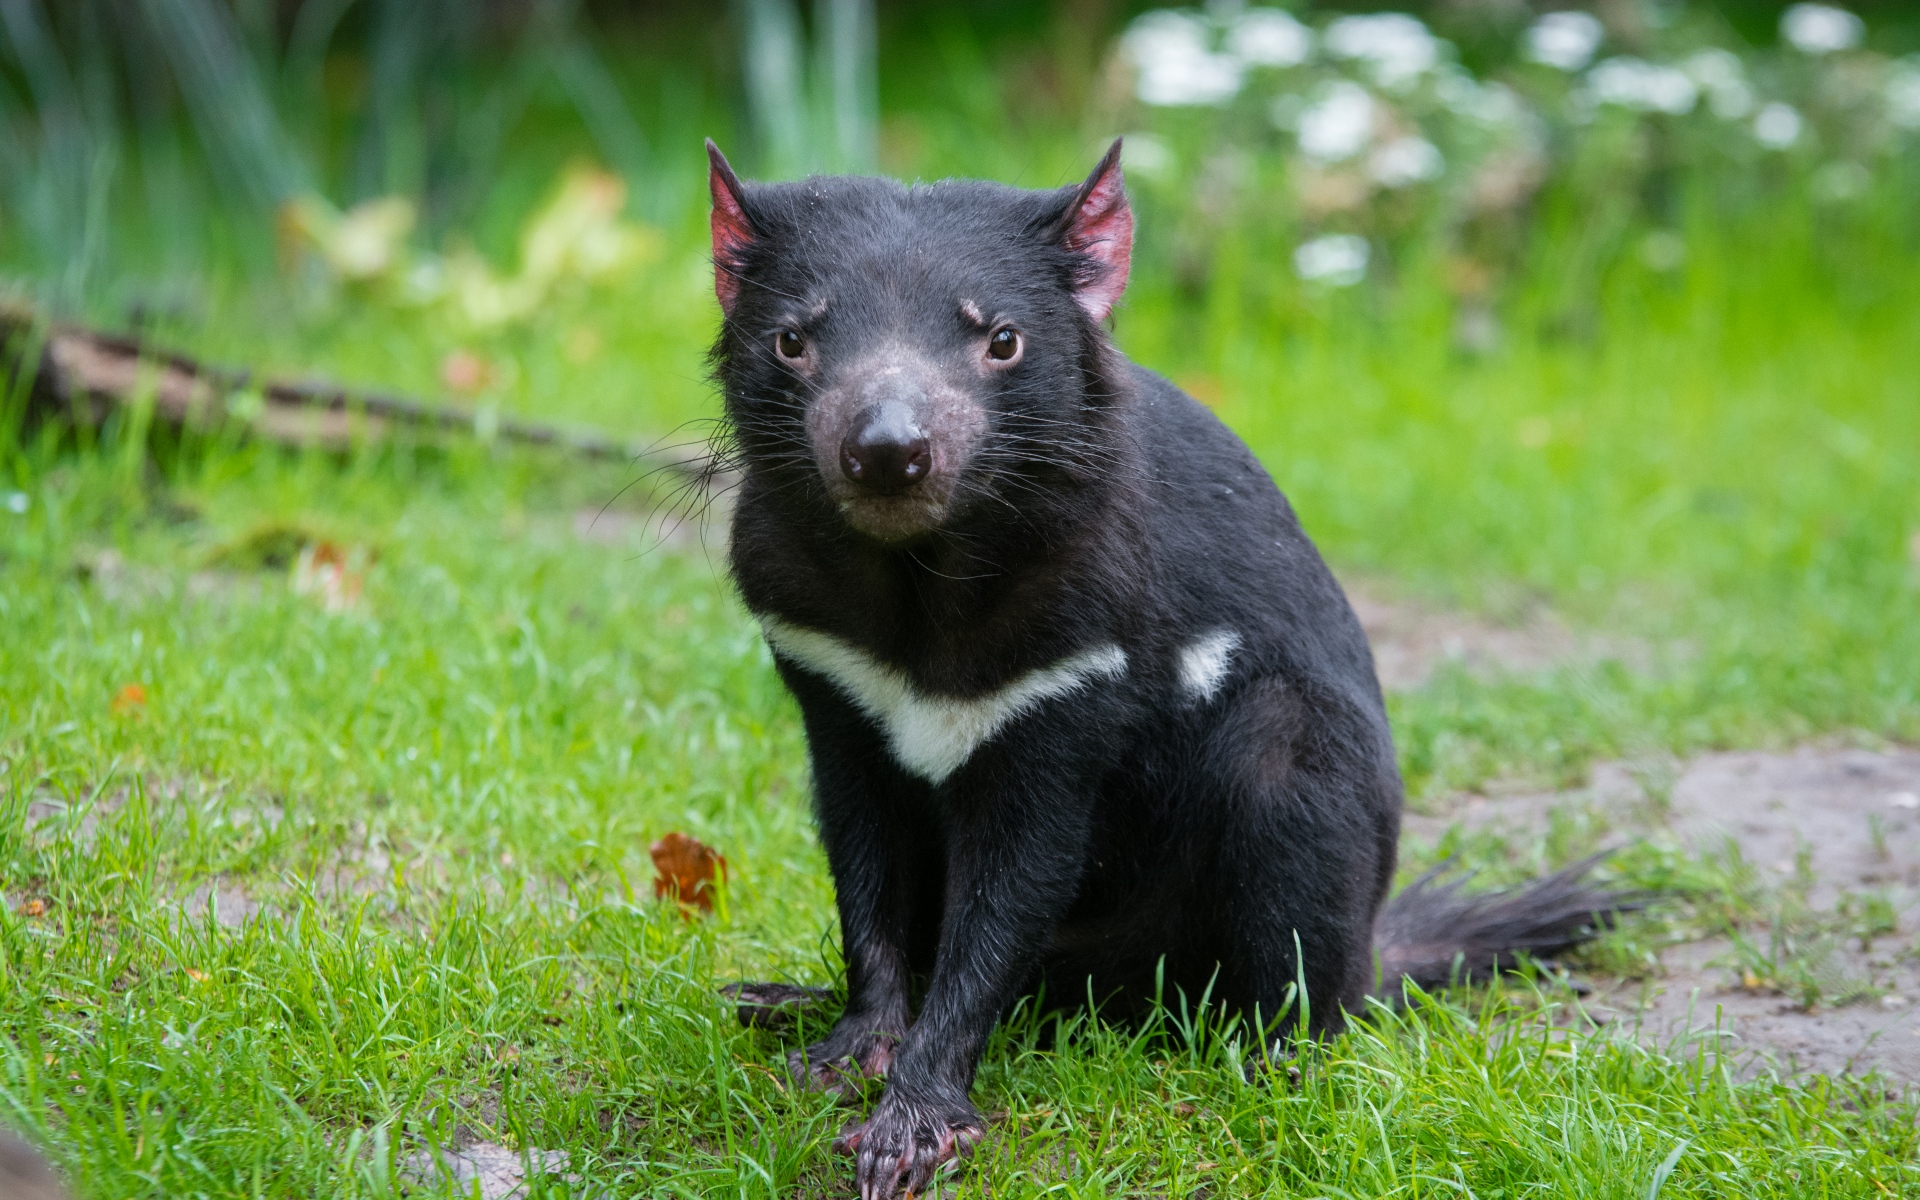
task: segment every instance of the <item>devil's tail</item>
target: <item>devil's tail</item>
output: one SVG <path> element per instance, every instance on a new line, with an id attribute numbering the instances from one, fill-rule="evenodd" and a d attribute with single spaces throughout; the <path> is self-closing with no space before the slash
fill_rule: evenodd
<path id="1" fill-rule="evenodd" d="M 1437 882 L 1451 862 L 1432 869 L 1390 899 L 1375 921 L 1374 944 L 1379 958 L 1382 995 L 1400 997 L 1408 980 L 1427 990 L 1470 980 L 1486 980 L 1518 963 L 1521 954 L 1539 960 L 1570 949 L 1610 928 L 1619 914 L 1643 909 L 1655 898 L 1644 892 L 1611 890 L 1591 884 L 1586 877 L 1606 855 L 1600 853 L 1516 889 L 1468 894 L 1462 889 L 1471 876 Z"/>

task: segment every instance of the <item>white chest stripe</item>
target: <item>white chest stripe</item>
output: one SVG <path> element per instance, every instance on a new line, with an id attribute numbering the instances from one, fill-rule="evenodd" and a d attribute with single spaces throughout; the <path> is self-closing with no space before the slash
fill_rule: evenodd
<path id="1" fill-rule="evenodd" d="M 833 636 L 770 618 L 760 619 L 768 643 L 782 655 L 833 682 L 858 707 L 881 726 L 894 758 L 908 771 L 937 785 L 946 779 L 1009 722 L 1047 700 L 1079 690 L 1097 678 L 1120 678 L 1127 669 L 1127 655 L 1117 644 L 1094 647 L 1027 674 L 986 695 L 965 699 L 925 695 L 917 689 L 906 675 Z"/>
<path id="2" fill-rule="evenodd" d="M 1241 644 L 1240 636 L 1236 631 L 1223 629 L 1211 632 L 1188 644 L 1180 651 L 1179 672 L 1182 688 L 1194 699 L 1203 701 L 1211 699 L 1229 674 L 1232 656 Z"/>

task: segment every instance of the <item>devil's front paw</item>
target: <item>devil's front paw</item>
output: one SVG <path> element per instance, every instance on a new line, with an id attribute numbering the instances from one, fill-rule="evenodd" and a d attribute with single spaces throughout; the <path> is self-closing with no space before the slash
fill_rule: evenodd
<path id="1" fill-rule="evenodd" d="M 924 1191 L 941 1168 L 969 1154 L 985 1135 L 985 1124 L 977 1111 L 964 1100 L 943 1103 L 918 1101 L 890 1090 L 866 1121 L 847 1128 L 835 1143 L 835 1151 L 856 1156 L 856 1178 L 862 1200 L 889 1200 L 901 1194 L 912 1196 Z"/>
<path id="2" fill-rule="evenodd" d="M 877 1026 L 881 1023 L 844 1016 L 826 1039 L 791 1053 L 788 1059 L 789 1071 L 798 1085 L 809 1090 L 825 1092 L 848 1098 L 859 1094 L 864 1080 L 885 1077 L 901 1039 L 898 1034 Z"/>
<path id="3" fill-rule="evenodd" d="M 735 1004 L 738 1019 L 744 1027 L 780 1031 L 791 1027 L 800 1015 L 812 1012 L 832 996 L 830 989 L 800 986 L 775 982 L 742 982 L 723 986 L 719 992 Z"/>

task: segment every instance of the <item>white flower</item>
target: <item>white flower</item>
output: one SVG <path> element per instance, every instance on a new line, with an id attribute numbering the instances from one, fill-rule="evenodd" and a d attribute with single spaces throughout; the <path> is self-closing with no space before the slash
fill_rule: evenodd
<path id="1" fill-rule="evenodd" d="M 1312 51 L 1312 34 L 1306 27 L 1289 13 L 1276 8 L 1256 7 L 1245 10 L 1233 24 L 1228 35 L 1228 50 L 1247 64 L 1270 67 L 1294 66 L 1306 62 Z"/>
<path id="2" fill-rule="evenodd" d="M 1523 100 L 1510 88 L 1499 82 L 1479 83 L 1466 71 L 1456 66 L 1449 66 L 1438 73 L 1434 89 L 1442 104 L 1453 114 L 1491 126 L 1510 126 L 1520 124 L 1527 115 L 1527 108 Z"/>
<path id="3" fill-rule="evenodd" d="M 1753 90 L 1745 78 L 1744 67 L 1738 56 L 1727 50 L 1715 48 L 1702 50 L 1688 57 L 1681 65 L 1681 69 L 1707 93 L 1710 107 L 1716 116 L 1729 120 L 1742 119 L 1754 110 L 1755 98 Z"/>
<path id="4" fill-rule="evenodd" d="M 1439 62 L 1441 44 L 1416 17 L 1399 13 L 1380 13 L 1338 18 L 1327 27 L 1324 38 L 1328 51 L 1338 57 L 1363 61 L 1368 64 L 1376 81 L 1384 87 L 1399 90 L 1409 85 Z"/>
<path id="5" fill-rule="evenodd" d="M 1356 284 L 1364 278 L 1370 257 L 1370 246 L 1363 237 L 1347 234 L 1330 234 L 1313 239 L 1298 246 L 1294 253 L 1294 264 L 1297 275 L 1304 280 L 1340 287 Z"/>
<path id="6" fill-rule="evenodd" d="M 1711 48 L 1696 52 L 1682 62 L 1681 69 L 1698 84 L 1707 89 L 1745 80 L 1744 65 L 1738 56 L 1730 51 L 1718 48 Z"/>
<path id="7" fill-rule="evenodd" d="M 1796 3 L 1788 8 L 1781 17 L 1780 29 L 1784 38 L 1797 49 L 1807 54 L 1822 54 L 1851 49 L 1859 44 L 1865 32 L 1864 24 L 1859 17 L 1843 9 L 1818 3 Z"/>
<path id="8" fill-rule="evenodd" d="M 1588 13 L 1576 11 L 1551 12 L 1541 17 L 1527 30 L 1525 48 L 1526 58 L 1569 72 L 1580 70 L 1590 62 L 1604 37 L 1604 30 L 1599 20 Z"/>
<path id="9" fill-rule="evenodd" d="M 411 302 L 423 304 L 434 302 L 445 295 L 447 288 L 446 270 L 438 257 L 424 256 L 403 276 L 403 295 Z"/>
<path id="10" fill-rule="evenodd" d="M 1710 108 L 1716 116 L 1726 120 L 1737 120 L 1743 118 L 1753 111 L 1757 101 L 1751 86 L 1744 81 L 1735 81 L 1725 85 L 1710 88 L 1708 92 Z"/>
<path id="11" fill-rule="evenodd" d="M 1653 64 L 1637 58 L 1623 56 L 1606 60 L 1594 67 L 1587 77 L 1587 84 L 1595 100 L 1602 104 L 1611 104 L 1643 111 L 1658 111 L 1676 115 L 1691 111 L 1698 99 L 1698 87 L 1687 74 L 1671 66 Z"/>
<path id="12" fill-rule="evenodd" d="M 1241 88 L 1243 68 L 1239 58 L 1210 50 L 1210 26 L 1199 16 L 1171 10 L 1156 10 L 1135 19 L 1122 39 L 1122 52 L 1138 70 L 1136 93 L 1144 103 L 1160 106 L 1219 105 L 1232 98 Z"/>
<path id="13" fill-rule="evenodd" d="M 1894 125 L 1907 129 L 1920 129 L 1920 58 L 1909 58 L 1894 65 L 1885 83 L 1885 96 L 1888 118 Z"/>
<path id="14" fill-rule="evenodd" d="M 1322 163 L 1339 162 L 1353 157 L 1365 149 L 1372 139 L 1376 117 L 1377 103 L 1369 92 L 1358 84 L 1343 80 L 1333 83 L 1319 100 L 1300 113 L 1297 124 L 1300 150 L 1309 158 Z"/>
<path id="15" fill-rule="evenodd" d="M 1778 150 L 1790 147 L 1800 138 L 1804 122 L 1799 112 L 1789 105 L 1781 102 L 1773 102 L 1762 107 L 1753 122 L 1754 137 L 1765 147 Z"/>
<path id="16" fill-rule="evenodd" d="M 1154 10 L 1143 14 L 1131 23 L 1121 39 L 1122 50 L 1136 65 L 1146 68 L 1159 59 L 1209 53 L 1210 26 L 1199 15 L 1173 10 Z"/>
<path id="17" fill-rule="evenodd" d="M 1368 160 L 1368 172 L 1375 182 L 1386 188 L 1397 188 L 1438 178 L 1444 172 L 1445 160 L 1440 151 L 1432 142 L 1417 136 L 1403 136 L 1376 149 Z"/>

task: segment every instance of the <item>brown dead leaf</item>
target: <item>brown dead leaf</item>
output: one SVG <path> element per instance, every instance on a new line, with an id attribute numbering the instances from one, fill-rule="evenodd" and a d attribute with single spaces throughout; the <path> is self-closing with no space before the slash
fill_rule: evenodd
<path id="1" fill-rule="evenodd" d="M 332 541 L 321 541 L 302 547 L 294 563 L 292 587 L 296 594 L 315 596 L 328 613 L 342 613 L 361 607 L 366 573 L 373 555 L 361 547 L 344 547 Z"/>
<path id="2" fill-rule="evenodd" d="M 208 977 L 206 973 L 195 968 L 186 968 L 185 973 L 189 978 L 198 983 L 206 981 Z"/>
<path id="3" fill-rule="evenodd" d="M 462 348 L 450 352 L 442 361 L 440 369 L 441 380 L 449 390 L 464 395 L 471 396 L 483 391 L 493 382 L 495 372 L 486 359 L 472 351 Z"/>
<path id="4" fill-rule="evenodd" d="M 21 916 L 35 917 L 43 915 L 47 912 L 47 904 L 45 900 L 40 898 L 32 898 L 19 903 L 16 910 Z"/>
<path id="5" fill-rule="evenodd" d="M 722 882 L 728 877 L 725 856 L 684 833 L 676 831 L 668 833 L 650 845 L 650 855 L 657 873 L 654 883 L 655 899 L 671 897 L 682 906 L 684 915 L 690 915 L 690 906 L 698 906 L 702 911 L 711 912 L 713 907 L 712 885 L 717 873 Z"/>
<path id="6" fill-rule="evenodd" d="M 147 692 L 143 685 L 136 683 L 129 683 L 122 686 L 116 693 L 111 703 L 111 712 L 122 715 L 142 710 L 147 702 Z"/>

